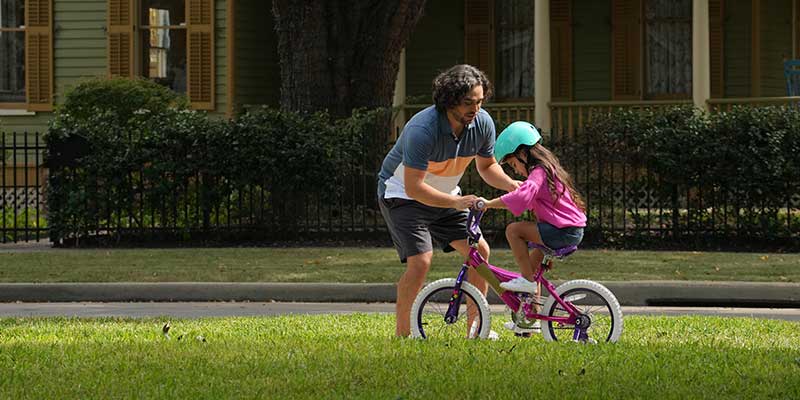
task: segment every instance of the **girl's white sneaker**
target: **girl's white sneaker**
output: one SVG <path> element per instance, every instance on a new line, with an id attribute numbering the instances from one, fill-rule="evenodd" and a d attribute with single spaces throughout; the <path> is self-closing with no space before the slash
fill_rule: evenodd
<path id="1" fill-rule="evenodd" d="M 500 283 L 500 287 L 504 289 L 516 292 L 523 292 L 528 293 L 535 294 L 537 286 L 534 282 L 529 281 L 523 277 L 519 277 L 509 281 Z"/>

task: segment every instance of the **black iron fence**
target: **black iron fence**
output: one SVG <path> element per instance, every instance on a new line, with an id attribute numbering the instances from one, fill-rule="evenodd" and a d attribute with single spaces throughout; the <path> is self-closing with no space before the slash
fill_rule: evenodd
<path id="1" fill-rule="evenodd" d="M 240 241 L 261 242 L 317 240 L 365 241 L 390 243 L 375 197 L 378 168 L 388 146 L 364 150 L 364 162 L 349 173 L 338 192 L 321 196 L 304 193 L 285 193 L 265 185 L 229 187 L 224 198 L 209 200 L 210 185 L 232 185 L 233 179 L 206 180 L 200 171 L 185 182 L 178 182 L 169 196 L 151 197 L 147 189 L 170 175 L 150 176 L 135 170 L 118 178 L 132 189 L 127 202 L 97 208 L 98 198 L 109 195 L 104 182 L 97 182 L 77 199 L 96 217 L 82 232 L 64 241 L 74 244 L 87 240 L 156 242 L 161 241 Z M 797 182 L 784 182 L 795 187 L 781 204 L 760 201 L 759 193 L 741 193 L 718 187 L 673 185 L 650 172 L 647 167 L 622 160 L 610 160 L 597 156 L 587 147 L 561 148 L 557 140 L 552 140 L 553 147 L 560 153 L 565 166 L 574 175 L 579 191 L 583 193 L 588 207 L 587 244 L 656 247 L 674 244 L 699 248 L 718 245 L 759 247 L 766 244 L 797 248 L 800 241 L 800 193 Z M 1 206 L 0 238 L 1 242 L 38 240 L 48 238 L 47 211 L 44 188 L 48 173 L 42 165 L 43 145 L 39 134 L 0 134 Z M 490 239 L 503 244 L 503 228 L 515 218 L 506 212 L 492 210 L 486 216 L 482 226 Z M 500 194 L 483 182 L 472 168 L 462 179 L 462 191 L 488 197 Z"/>
<path id="2" fill-rule="evenodd" d="M 0 242 L 4 243 L 9 242 L 38 240 L 47 238 L 46 214 L 43 188 L 46 181 L 46 170 L 42 165 L 42 155 L 45 148 L 38 133 L 33 134 L 0 134 Z"/>

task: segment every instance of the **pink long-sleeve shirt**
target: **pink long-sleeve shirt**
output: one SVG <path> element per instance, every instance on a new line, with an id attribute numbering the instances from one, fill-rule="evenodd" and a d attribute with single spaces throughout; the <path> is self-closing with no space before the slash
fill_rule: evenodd
<path id="1" fill-rule="evenodd" d="M 558 228 L 573 227 L 586 227 L 586 216 L 575 204 L 569 192 L 558 179 L 555 179 L 556 192 L 561 193 L 563 189 L 564 193 L 554 202 L 547 184 L 546 173 L 544 167 L 535 167 L 527 179 L 514 191 L 501 196 L 501 200 L 514 215 L 518 216 L 527 210 L 532 210 L 541 222 L 546 222 Z"/>

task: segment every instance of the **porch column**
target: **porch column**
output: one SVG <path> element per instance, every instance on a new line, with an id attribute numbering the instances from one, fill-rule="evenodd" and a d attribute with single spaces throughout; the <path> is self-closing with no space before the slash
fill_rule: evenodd
<path id="1" fill-rule="evenodd" d="M 398 71 L 395 85 L 393 101 L 393 108 L 395 108 L 393 115 L 391 138 L 395 140 L 405 124 L 406 120 L 404 106 L 406 98 L 406 62 L 405 49 L 403 49 L 401 53 Z"/>
<path id="2" fill-rule="evenodd" d="M 693 0 L 692 37 L 693 56 L 692 61 L 692 89 L 694 106 L 708 111 L 708 106 L 707 101 L 710 97 L 711 91 L 710 86 L 710 60 L 709 27 L 710 23 L 709 16 L 709 7 L 708 0 Z"/>
<path id="3" fill-rule="evenodd" d="M 551 128 L 551 116 L 549 105 L 551 98 L 551 61 L 550 38 L 550 21 L 549 0 L 537 0 L 535 3 L 534 40 L 534 68 L 535 102 L 535 119 L 534 123 L 541 131 L 549 133 Z"/>

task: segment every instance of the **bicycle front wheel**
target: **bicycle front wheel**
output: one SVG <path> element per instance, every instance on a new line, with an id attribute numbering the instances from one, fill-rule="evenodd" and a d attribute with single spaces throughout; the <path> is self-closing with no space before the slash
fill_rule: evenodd
<path id="1" fill-rule="evenodd" d="M 433 337 L 438 339 L 445 338 L 487 338 L 490 331 L 490 310 L 487 300 L 477 288 L 468 282 L 462 282 L 461 289 L 461 302 L 459 306 L 458 318 L 453 324 L 444 321 L 455 286 L 456 280 L 451 278 L 437 280 L 427 285 L 420 291 L 413 304 L 411 314 L 411 333 L 414 338 L 426 338 Z M 470 311 L 474 315 L 471 324 L 469 316 Z M 468 307 L 467 299 L 471 300 L 472 306 Z"/>
<path id="2" fill-rule="evenodd" d="M 581 318 L 577 324 L 564 324 L 548 321 L 543 327 L 543 335 L 546 340 L 551 341 L 606 342 L 616 342 L 622 333 L 623 323 L 622 311 L 618 301 L 611 291 L 599 283 L 587 280 L 572 280 L 561 285 L 555 290 L 564 301 L 573 304 L 578 311 Z M 545 314 L 552 317 L 569 317 L 569 313 L 550 295 L 543 307 Z M 575 329 L 579 329 L 578 334 Z"/>

